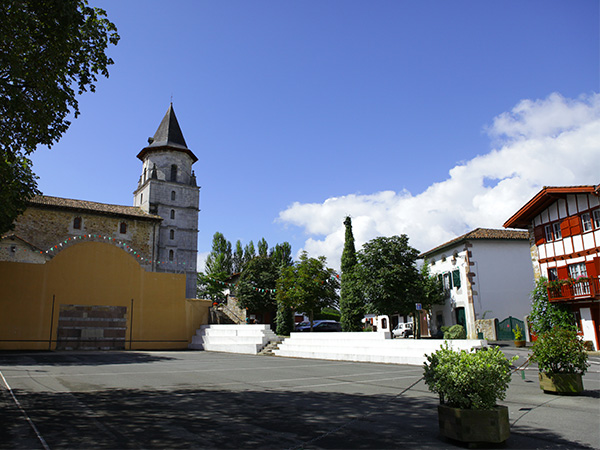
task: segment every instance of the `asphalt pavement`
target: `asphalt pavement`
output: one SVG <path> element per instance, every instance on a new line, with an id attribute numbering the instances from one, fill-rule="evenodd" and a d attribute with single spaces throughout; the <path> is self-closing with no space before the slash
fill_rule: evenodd
<path id="1" fill-rule="evenodd" d="M 154 352 L 0 352 L 0 448 L 21 449 L 96 448 L 103 449 L 138 448 L 277 449 L 402 449 L 465 448 L 458 443 L 445 440 L 439 435 L 437 420 L 437 396 L 429 392 L 421 379 L 423 368 L 415 366 L 345 362 L 190 351 Z M 580 396 L 560 396 L 545 394 L 538 388 L 537 367 L 526 362 L 530 351 L 499 343 L 507 356 L 519 354 L 506 399 L 500 403 L 508 406 L 512 433 L 506 444 L 494 448 L 522 449 L 529 448 L 600 448 L 600 355 L 590 356 L 591 367 L 584 379 L 585 393 Z"/>

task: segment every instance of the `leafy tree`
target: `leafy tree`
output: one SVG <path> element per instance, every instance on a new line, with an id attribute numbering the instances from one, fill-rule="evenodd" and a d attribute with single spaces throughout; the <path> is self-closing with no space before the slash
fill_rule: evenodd
<path id="1" fill-rule="evenodd" d="M 547 288 L 547 278 L 541 277 L 536 283 L 535 289 L 531 292 L 531 312 L 529 319 L 531 330 L 538 335 L 542 333 L 551 331 L 556 327 L 569 330 L 575 330 L 575 320 L 571 312 L 563 305 L 549 302 Z"/>
<path id="2" fill-rule="evenodd" d="M 220 273 L 224 273 L 228 275 L 232 274 L 233 265 L 232 262 L 232 254 L 231 243 L 227 241 L 222 233 L 216 232 L 213 236 L 212 248 L 211 251 L 207 257 L 205 265 L 207 274 L 212 275 Z"/>
<path id="3" fill-rule="evenodd" d="M 243 263 L 242 267 L 248 262 L 256 256 L 256 253 L 253 241 L 250 241 L 244 248 L 244 252 Z"/>
<path id="4" fill-rule="evenodd" d="M 293 264 L 292 251 L 291 245 L 287 242 L 276 245 L 271 251 L 270 256 L 275 262 L 277 266 L 281 268 L 290 266 Z"/>
<path id="5" fill-rule="evenodd" d="M 340 319 L 343 331 L 360 331 L 362 327 L 361 321 L 364 316 L 365 309 L 364 300 L 355 271 L 358 262 L 356 254 L 351 219 L 348 215 L 344 221 L 345 229 L 345 243 L 341 260 L 341 268 L 342 274 L 340 296 L 340 307 L 341 317 Z"/>
<path id="6" fill-rule="evenodd" d="M 217 273 L 213 273 L 209 275 L 199 272 L 197 276 L 197 297 L 211 300 L 214 302 L 221 302 L 225 301 L 226 297 L 223 291 L 225 285 L 225 281 L 228 279 L 229 275 L 224 272 Z"/>
<path id="7" fill-rule="evenodd" d="M 235 250 L 233 254 L 232 261 L 232 269 L 233 273 L 240 273 L 243 269 L 244 257 L 244 253 L 242 245 L 239 239 L 236 243 Z"/>
<path id="8" fill-rule="evenodd" d="M 266 256 L 257 256 L 246 264 L 240 278 L 237 289 L 237 296 L 240 306 L 256 312 L 269 312 L 273 313 L 277 310 L 274 291 L 279 274 L 279 271 L 273 259 Z"/>
<path id="9" fill-rule="evenodd" d="M 262 239 L 258 242 L 258 255 L 263 257 L 267 257 L 268 255 L 268 246 L 267 242 L 264 238 L 260 238 Z"/>
<path id="10" fill-rule="evenodd" d="M 378 237 L 366 243 L 357 255 L 359 264 L 356 273 L 366 298 L 368 312 L 376 314 L 401 314 L 405 315 L 414 311 L 414 305 L 421 300 L 422 288 L 419 271 L 416 266 L 416 262 L 419 252 L 408 244 L 408 239 L 406 235 L 387 237 Z"/>
<path id="11" fill-rule="evenodd" d="M 70 124 L 66 117 L 71 113 L 76 118 L 79 114 L 78 96 L 87 91 L 94 92 L 98 76 L 108 77 L 108 67 L 114 63 L 105 53 L 109 45 L 116 45 L 119 39 L 115 25 L 107 19 L 105 10 L 90 7 L 85 0 L 5 0 L 0 3 L 0 173 L 0 199 L 3 211 L 0 217 L 0 234 L 10 229 L 14 220 L 25 208 L 32 195 L 38 193 L 30 162 L 26 157 L 40 145 L 53 146 L 67 130 Z"/>
<path id="12" fill-rule="evenodd" d="M 420 303 L 421 303 L 424 309 L 430 310 L 433 305 L 444 304 L 445 302 L 445 295 L 442 280 L 436 276 L 432 276 L 429 269 L 431 267 L 426 259 L 420 270 L 420 279 L 422 291 Z"/>
<path id="13" fill-rule="evenodd" d="M 339 289 L 339 282 L 333 269 L 326 267 L 326 258 L 322 256 L 318 258 L 309 258 L 306 252 L 303 252 L 298 260 L 292 266 L 284 268 L 277 282 L 277 292 L 276 299 L 279 307 L 292 309 L 308 313 L 312 324 L 315 313 L 321 311 L 324 307 L 333 306 L 337 303 L 338 299 L 337 289 Z"/>

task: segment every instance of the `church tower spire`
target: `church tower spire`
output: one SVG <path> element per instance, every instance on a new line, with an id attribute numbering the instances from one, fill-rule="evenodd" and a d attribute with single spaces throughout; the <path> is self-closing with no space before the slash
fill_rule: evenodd
<path id="1" fill-rule="evenodd" d="M 142 172 L 137 188 L 134 192 L 134 205 L 150 213 L 159 215 L 162 219 L 155 241 L 156 253 L 153 269 L 159 271 L 186 273 L 186 296 L 193 299 L 196 295 L 196 274 L 198 219 L 199 209 L 199 189 L 192 166 L 199 158 L 188 148 L 171 103 L 167 111 L 153 137 L 148 139 L 148 145 L 141 150 L 137 156 L 143 163 Z"/>

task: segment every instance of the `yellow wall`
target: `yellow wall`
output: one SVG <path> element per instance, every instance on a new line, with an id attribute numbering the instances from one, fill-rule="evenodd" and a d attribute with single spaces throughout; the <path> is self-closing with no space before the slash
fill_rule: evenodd
<path id="1" fill-rule="evenodd" d="M 199 325 L 208 324 L 208 310 L 211 301 L 185 298 L 185 274 L 156 273 L 144 271 L 132 256 L 120 248 L 111 244 L 95 242 L 83 242 L 62 250 L 50 261 L 45 264 L 34 264 L 7 262 L 0 262 L 0 349 L 55 349 L 60 305 L 91 305 L 124 306 L 128 308 L 127 320 L 126 349 L 185 349 Z"/>

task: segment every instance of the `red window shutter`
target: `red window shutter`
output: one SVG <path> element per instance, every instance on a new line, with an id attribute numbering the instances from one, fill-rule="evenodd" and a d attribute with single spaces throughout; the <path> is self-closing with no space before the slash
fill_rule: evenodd
<path id="1" fill-rule="evenodd" d="M 569 218 L 566 218 L 562 220 L 560 224 L 561 232 L 563 238 L 571 235 L 571 232 L 569 222 Z"/>
<path id="2" fill-rule="evenodd" d="M 595 258 L 595 260 L 589 261 L 586 262 L 586 266 L 587 276 L 590 277 L 597 277 L 598 275 L 597 264 L 596 264 L 599 259 L 600 258 Z"/>
<path id="3" fill-rule="evenodd" d="M 599 276 L 600 276 L 600 257 L 595 257 L 594 259 L 596 271 L 596 275 Z"/>
<path id="4" fill-rule="evenodd" d="M 545 243 L 545 237 L 544 228 L 543 226 L 539 226 L 534 228 L 534 235 L 535 243 L 536 245 L 540 245 Z"/>
<path id="5" fill-rule="evenodd" d="M 558 279 L 567 279 L 569 278 L 569 274 L 567 266 L 561 266 L 563 267 L 558 267 L 557 270 Z"/>
<path id="6" fill-rule="evenodd" d="M 578 216 L 571 216 L 570 218 L 569 216 L 570 235 L 574 235 L 581 234 L 581 224 L 580 217 Z"/>

